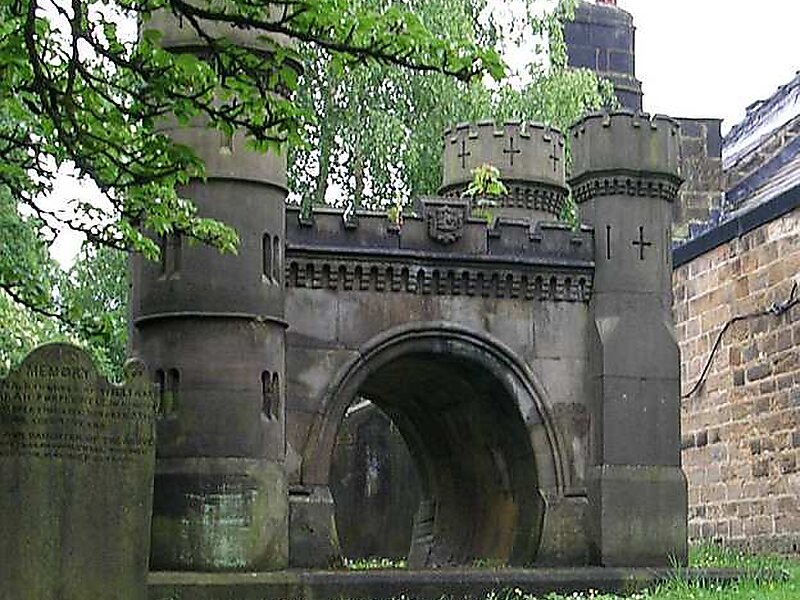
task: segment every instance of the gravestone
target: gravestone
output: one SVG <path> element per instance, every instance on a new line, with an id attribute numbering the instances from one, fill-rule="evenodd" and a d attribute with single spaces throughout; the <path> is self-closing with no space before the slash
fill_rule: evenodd
<path id="1" fill-rule="evenodd" d="M 154 461 L 154 393 L 142 367 L 135 365 L 129 370 L 129 382 L 121 387 L 110 383 L 97 372 L 88 353 L 67 344 L 50 344 L 34 350 L 0 385 L 0 589 L 0 600 L 145 600 Z"/>

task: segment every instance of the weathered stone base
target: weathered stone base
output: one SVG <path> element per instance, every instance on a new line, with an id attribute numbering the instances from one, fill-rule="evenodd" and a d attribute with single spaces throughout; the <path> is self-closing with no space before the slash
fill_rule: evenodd
<path id="1" fill-rule="evenodd" d="M 288 493 L 282 466 L 272 461 L 234 458 L 216 459 L 159 459 L 156 468 L 150 568 L 192 571 L 274 570 L 288 567 Z"/>
<path id="2" fill-rule="evenodd" d="M 586 566 L 590 565 L 589 543 L 587 533 L 587 522 L 588 502 L 586 496 L 564 497 L 553 494 L 544 494 L 545 502 L 547 507 L 545 512 L 542 537 L 535 564 L 544 567 L 571 566 Z"/>
<path id="3" fill-rule="evenodd" d="M 660 466 L 606 466 L 590 468 L 588 480 L 590 501 L 592 509 L 592 530 L 593 562 L 606 567 L 637 566 L 669 567 L 675 564 L 686 565 L 688 558 L 687 531 L 687 492 L 686 479 L 680 467 Z"/>
<path id="4" fill-rule="evenodd" d="M 289 528 L 290 566 L 297 568 L 329 568 L 341 563 L 341 551 L 336 527 L 334 502 L 329 487 L 324 485 L 314 485 L 310 486 L 292 486 L 289 496 L 290 517 Z"/>
<path id="5" fill-rule="evenodd" d="M 150 573 L 148 600 L 256 600 L 289 599 L 337 600 L 344 598 L 355 600 L 378 600 L 405 597 L 415 600 L 438 600 L 443 597 L 482 600 L 492 591 L 519 589 L 532 594 L 543 595 L 549 592 L 568 593 L 593 589 L 602 592 L 626 593 L 635 591 L 675 577 L 672 569 L 634 569 L 583 567 L 579 568 L 477 570 L 443 569 L 420 571 L 393 570 L 360 572 L 348 571 L 284 571 L 269 573 L 216 574 L 192 573 Z M 688 580 L 702 580 L 708 584 L 732 582 L 744 574 L 732 569 L 687 569 L 682 572 Z"/>

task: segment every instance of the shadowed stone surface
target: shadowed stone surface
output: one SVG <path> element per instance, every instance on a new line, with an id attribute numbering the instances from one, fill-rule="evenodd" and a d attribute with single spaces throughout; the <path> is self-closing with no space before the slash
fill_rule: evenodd
<path id="1" fill-rule="evenodd" d="M 468 199 L 452 197 L 423 198 L 399 228 L 380 213 L 320 210 L 307 217 L 283 206 L 286 190 L 264 181 L 223 176 L 187 186 L 201 211 L 239 226 L 243 247 L 239 256 L 210 256 L 204 248 L 171 249 L 161 267 L 136 262 L 132 307 L 135 351 L 151 364 L 169 410 L 160 414 L 152 563 L 162 570 L 261 570 L 338 565 L 342 556 L 332 485 L 346 474 L 331 468 L 344 414 L 357 398 L 367 398 L 391 420 L 408 448 L 422 488 L 415 512 L 407 560 L 413 568 L 475 564 L 664 566 L 686 560 L 686 488 L 680 465 L 678 357 L 670 311 L 670 217 L 680 184 L 678 124 L 666 118 L 619 111 L 589 116 L 574 126 L 572 194 L 582 206 L 585 224 L 576 229 L 555 221 L 545 190 L 566 191 L 557 134 L 531 125 L 526 143 L 516 125 L 461 127 L 446 153 L 451 164 L 444 181 L 463 186 L 460 141 L 480 155 L 500 157 L 511 134 L 529 162 L 516 153 L 513 168 L 532 204 L 508 205 L 492 225 L 471 216 Z"/>
<path id="2" fill-rule="evenodd" d="M 565 569 L 542 568 L 534 570 L 502 569 L 447 569 L 432 571 L 416 571 L 396 570 L 356 572 L 338 571 L 291 571 L 230 575 L 159 573 L 151 575 L 148 600 L 171 600 L 177 596 L 182 600 L 271 600 L 275 599 L 336 600 L 347 598 L 358 600 L 387 600 L 404 597 L 416 600 L 438 600 L 442 598 L 484 600 L 490 592 L 510 591 L 518 588 L 527 593 L 543 596 L 551 592 L 566 594 L 592 589 L 601 592 L 627 594 L 675 578 L 677 573 L 670 569 L 584 568 Z M 733 582 L 745 574 L 732 569 L 683 569 L 680 575 L 689 581 L 701 581 L 713 585 Z M 772 573 L 776 581 L 784 577 L 782 573 Z"/>
<path id="3" fill-rule="evenodd" d="M 621 106 L 633 110 L 642 110 L 642 84 L 636 79 L 635 68 L 635 30 L 632 15 L 614 5 L 607 5 L 590 1 L 580 1 L 576 6 L 574 19 L 563 24 L 568 56 L 568 64 L 573 67 L 590 69 L 612 82 L 615 94 Z"/>
<path id="4" fill-rule="evenodd" d="M 444 133 L 443 180 L 439 193 L 444 196 L 457 198 L 465 192 L 472 180 L 472 170 L 486 164 L 496 167 L 509 193 L 494 200 L 493 216 L 529 221 L 558 220 L 568 193 L 564 183 L 565 166 L 564 155 L 564 140 L 560 131 L 534 123 L 513 121 L 498 125 L 490 120 L 474 124 L 460 124 Z"/>
<path id="5" fill-rule="evenodd" d="M 380 212 L 321 209 L 308 214 L 286 207 L 286 156 L 251 152 L 239 131 L 228 137 L 203 128 L 201 122 L 158 124 L 172 139 L 193 149 L 206 163 L 206 179 L 189 182 L 180 192 L 195 202 L 200 214 L 233 225 L 242 239 L 237 256 L 186 244 L 178 234 L 164 237 L 161 265 L 132 259 L 131 350 L 148 364 L 161 395 L 152 541 L 153 568 L 192 571 L 244 571 L 331 566 L 343 558 L 331 486 L 348 475 L 333 466 L 334 450 L 347 409 L 358 398 L 366 398 L 386 414 L 406 444 L 422 488 L 414 514 L 408 558 L 411 567 L 489 565 L 669 565 L 672 558 L 685 562 L 685 482 L 680 467 L 678 359 L 670 310 L 670 221 L 680 185 L 677 123 L 629 111 L 585 117 L 571 131 L 573 164 L 568 187 L 563 133 L 526 122 L 458 124 L 443 134 L 443 182 L 437 197 L 422 198 L 396 223 Z M 640 108 L 642 91 L 635 78 L 632 18 L 622 10 L 583 3 L 568 37 L 572 61 L 611 76 L 622 99 Z M 479 202 L 464 196 L 475 168 L 487 162 L 496 167 L 509 189 L 492 210 L 491 223 L 474 210 Z M 165 50 L 203 53 L 206 42 L 190 24 L 158 11 L 147 26 L 161 30 Z M 221 24 L 212 33 L 269 54 L 280 41 Z M 558 220 L 569 192 L 582 207 L 584 223 L 575 229 Z M 350 531 L 360 515 L 355 512 L 343 522 Z M 358 511 L 358 502 L 337 512 Z"/>
<path id="6" fill-rule="evenodd" d="M 0 574 L 0 598 L 11 600 L 80 600 L 110 598 L 121 600 L 144 600 L 146 588 L 154 458 L 154 397 L 152 385 L 141 367 L 133 366 L 127 386 L 113 386 L 98 374 L 88 354 L 70 345 L 52 344 L 35 349 L 0 385 Z"/>
<path id="7" fill-rule="evenodd" d="M 332 463 L 331 491 L 335 501 L 337 527 L 343 556 L 349 559 L 371 557 L 400 559 L 407 557 L 411 543 L 414 518 L 420 502 L 421 491 L 416 469 L 402 436 L 386 415 L 372 403 L 363 401 L 349 408 L 338 435 Z"/>
<path id="8" fill-rule="evenodd" d="M 226 136 L 197 119 L 185 125 L 165 120 L 158 124 L 175 142 L 190 147 L 205 164 L 205 180 L 189 182 L 180 192 L 194 202 L 202 216 L 214 218 L 236 228 L 240 239 L 237 255 L 224 255 L 209 246 L 188 244 L 178 233 L 161 238 L 162 261 L 158 264 L 132 257 L 131 352 L 146 362 L 165 402 L 157 424 L 158 439 L 151 563 L 155 569 L 218 570 L 277 569 L 288 566 L 289 499 L 285 467 L 286 406 L 284 292 L 286 155 L 256 152 L 248 146 L 241 131 Z M 160 45 L 168 51 L 204 53 L 207 42 L 191 24 L 163 10 L 155 12 L 142 27 L 161 31 Z M 224 24 L 201 21 L 209 34 L 257 51 L 270 52 L 287 40 L 280 35 L 266 36 Z M 290 59 L 282 68 L 294 66 Z"/>

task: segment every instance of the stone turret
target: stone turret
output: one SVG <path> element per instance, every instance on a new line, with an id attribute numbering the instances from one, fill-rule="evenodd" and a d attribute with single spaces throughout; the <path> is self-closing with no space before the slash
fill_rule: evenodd
<path id="1" fill-rule="evenodd" d="M 542 220 L 552 221 L 558 220 L 568 193 L 565 185 L 564 152 L 564 136 L 557 130 L 528 122 L 508 122 L 499 127 L 489 120 L 476 125 L 462 124 L 444 132 L 444 172 L 440 194 L 451 197 L 463 195 L 473 178 L 472 169 L 488 163 L 499 170 L 501 179 L 510 192 L 508 196 L 497 199 L 498 207 L 491 212 L 501 217 L 530 220 L 534 222 Z"/>
<path id="2" fill-rule="evenodd" d="M 205 161 L 207 180 L 191 182 L 180 192 L 196 204 L 200 214 L 229 224 L 237 230 L 241 241 L 237 255 L 224 255 L 206 245 L 189 245 L 178 233 L 162 240 L 161 265 L 133 258 L 132 352 L 146 361 L 161 389 L 162 409 L 158 425 L 157 466 L 155 478 L 151 568 L 166 570 L 209 570 L 274 569 L 288 565 L 288 497 L 284 465 L 285 452 L 284 259 L 286 176 L 285 156 L 257 153 L 246 147 L 243 134 L 228 136 L 207 128 L 199 120 L 184 127 L 163 123 L 162 128 L 177 142 L 193 149 Z M 183 26 L 166 12 L 159 12 L 145 27 L 162 31 L 161 45 L 175 52 L 201 51 L 203 45 L 187 22 Z M 264 46 L 252 32 L 211 26 L 209 32 L 257 50 Z"/>
<path id="3" fill-rule="evenodd" d="M 633 110 L 642 110 L 642 84 L 635 76 L 635 28 L 632 15 L 617 7 L 615 0 L 599 0 L 595 3 L 584 1 L 579 2 L 575 9 L 574 19 L 563 24 L 569 66 L 591 69 L 612 82 L 616 96 L 621 106 Z"/>
<path id="4" fill-rule="evenodd" d="M 672 205 L 678 193 L 679 125 L 670 118 L 625 112 L 590 115 L 573 127 L 573 195 L 580 206 L 583 219 L 595 227 L 595 279 L 591 304 L 591 399 L 592 431 L 588 482 L 591 546 L 595 560 L 604 566 L 643 565 L 669 565 L 672 557 L 685 564 L 687 553 L 686 521 L 687 507 L 686 481 L 681 469 L 680 438 L 679 357 L 671 311 L 671 261 L 670 228 Z"/>

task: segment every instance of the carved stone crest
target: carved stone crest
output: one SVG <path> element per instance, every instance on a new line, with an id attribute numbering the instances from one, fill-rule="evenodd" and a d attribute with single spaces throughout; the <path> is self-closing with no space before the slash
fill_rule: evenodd
<path id="1" fill-rule="evenodd" d="M 428 234 L 434 240 L 442 244 L 450 244 L 456 242 L 463 235 L 465 216 L 463 206 L 442 204 L 429 207 L 428 214 Z"/>

